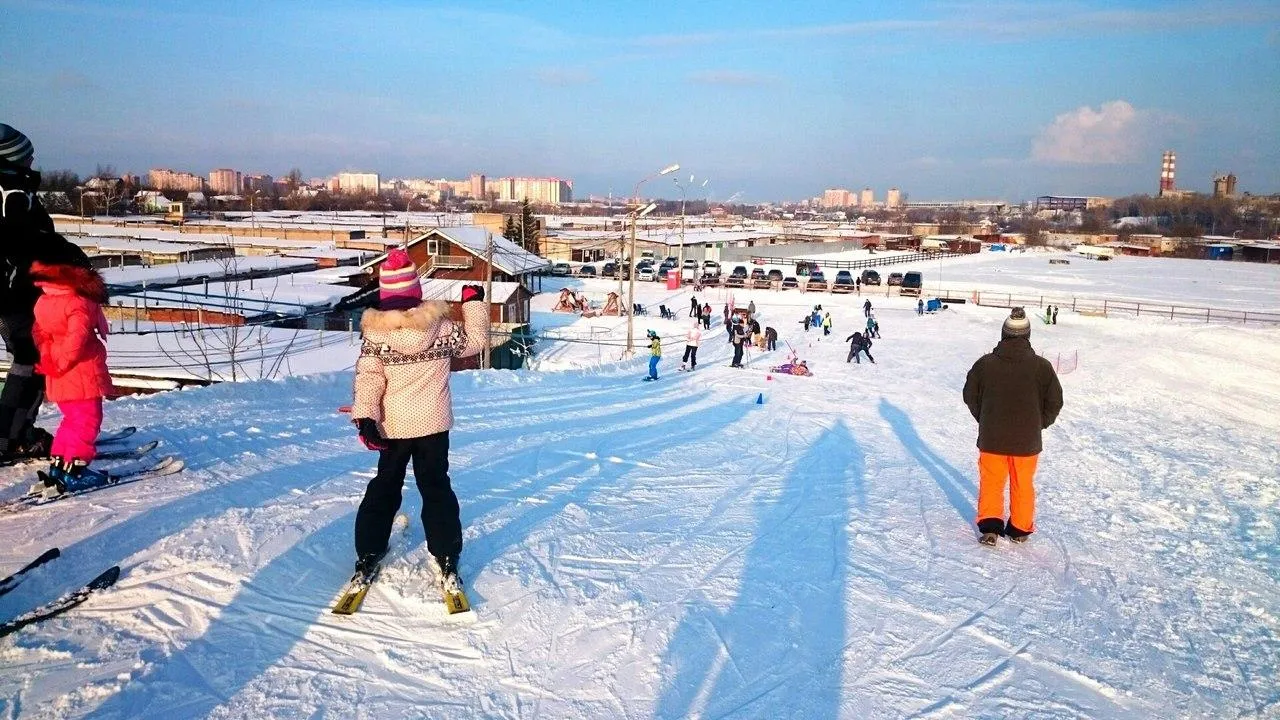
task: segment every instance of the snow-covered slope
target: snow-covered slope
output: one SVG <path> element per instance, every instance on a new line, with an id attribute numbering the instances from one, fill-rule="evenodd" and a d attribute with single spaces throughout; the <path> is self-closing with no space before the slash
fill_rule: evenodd
<path id="1" fill-rule="evenodd" d="M 997 341 L 1003 310 L 963 306 L 920 318 L 906 301 L 873 297 L 884 336 L 873 348 L 878 364 L 846 365 L 844 337 L 862 324 L 861 299 L 742 292 L 815 369 L 812 379 L 769 374 L 784 352 L 753 356 L 750 370 L 730 370 L 723 333 L 708 332 L 696 373 L 674 373 L 686 321 L 645 320 L 669 338 L 659 383 L 641 383 L 641 360 L 590 370 L 456 373 L 451 475 L 463 506 L 466 545 L 462 561 L 475 613 L 447 617 L 427 570 L 416 493 L 408 489 L 403 508 L 415 521 L 397 541 L 387 570 L 356 617 L 327 612 L 351 566 L 354 510 L 376 462 L 336 408 L 350 400 L 348 373 L 182 391 L 108 404 L 107 428 L 135 423 L 189 460 L 185 474 L 0 517 L 0 570 L 7 573 L 54 544 L 64 555 L 0 602 L 0 618 L 10 617 L 120 563 L 121 583 L 68 615 L 0 640 L 0 710 L 22 718 L 350 717 L 399 718 L 806 717 L 1274 717 L 1280 714 L 1280 450 L 1280 330 L 1071 316 L 1033 327 L 1032 344 L 1045 355 L 1078 360 L 1063 378 L 1067 407 L 1047 436 L 1038 478 L 1038 532 L 1026 546 L 981 547 L 974 540 L 976 429 L 958 395 L 968 366 Z M 803 333 L 799 316 L 815 300 L 833 311 L 835 334 Z M 0 499 L 21 492 L 20 471 L 0 470 Z M 689 295 L 653 289 L 649 299 L 687 310 Z M 574 351 L 594 361 L 599 349 L 579 343 Z"/>

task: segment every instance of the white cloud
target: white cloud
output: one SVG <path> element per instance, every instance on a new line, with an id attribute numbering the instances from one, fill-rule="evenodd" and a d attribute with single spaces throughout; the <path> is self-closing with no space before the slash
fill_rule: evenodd
<path id="1" fill-rule="evenodd" d="M 556 87 L 567 87 L 592 83 L 596 80 L 594 75 L 586 71 L 578 69 L 553 67 L 539 68 L 534 73 L 534 79 L 545 85 Z"/>
<path id="2" fill-rule="evenodd" d="M 1040 162 L 1076 164 L 1122 164 L 1138 159 L 1146 145 L 1146 132 L 1156 119 L 1154 114 L 1136 109 L 1126 101 L 1116 100 L 1104 103 L 1097 109 L 1086 106 L 1058 115 L 1051 124 L 1044 128 L 1033 141 L 1031 159 Z"/>
<path id="3" fill-rule="evenodd" d="M 697 84 L 731 86 L 761 86 L 769 84 L 773 81 L 769 76 L 757 73 L 729 70 L 710 70 L 691 73 L 689 77 L 690 82 Z"/>

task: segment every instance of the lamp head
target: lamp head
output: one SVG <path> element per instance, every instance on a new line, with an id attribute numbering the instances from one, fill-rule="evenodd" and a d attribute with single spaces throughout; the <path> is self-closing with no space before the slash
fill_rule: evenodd
<path id="1" fill-rule="evenodd" d="M 659 175 L 665 175 L 676 171 L 680 169 L 680 164 L 673 164 L 659 171 Z"/>

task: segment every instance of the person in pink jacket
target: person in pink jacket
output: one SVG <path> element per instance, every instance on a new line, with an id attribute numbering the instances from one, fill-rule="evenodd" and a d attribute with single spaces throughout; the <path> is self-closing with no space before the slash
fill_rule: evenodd
<path id="1" fill-rule="evenodd" d="M 96 455 L 95 442 L 101 428 L 104 396 L 111 392 L 112 385 L 106 362 L 106 340 L 108 326 L 101 307 L 107 300 L 105 285 L 97 270 L 74 264 L 48 264 L 36 261 L 30 267 L 30 275 L 42 294 L 35 303 L 32 335 L 40 357 L 35 369 L 46 378 L 46 399 L 57 404 L 63 416 L 52 443 L 50 476 L 59 491 L 97 485 L 109 479 L 105 473 L 87 468 Z"/>
<path id="2" fill-rule="evenodd" d="M 479 354 L 487 341 L 487 305 L 481 285 L 465 285 L 461 291 L 463 323 L 449 319 L 449 305 L 438 300 L 424 302 L 416 268 L 404 250 L 392 250 L 379 269 L 379 307 L 365 311 L 360 322 L 364 338 L 355 372 L 352 417 L 364 445 L 380 452 L 377 474 L 367 487 L 355 521 L 356 571 L 362 573 L 372 572 L 386 552 L 395 515 L 399 511 L 407 466 L 412 459 L 415 481 L 423 499 L 422 514 L 428 549 L 438 564 L 445 583 L 458 583 L 457 567 L 462 545 L 460 509 L 448 475 L 449 432 L 453 423 L 449 378 L 451 358 Z"/>

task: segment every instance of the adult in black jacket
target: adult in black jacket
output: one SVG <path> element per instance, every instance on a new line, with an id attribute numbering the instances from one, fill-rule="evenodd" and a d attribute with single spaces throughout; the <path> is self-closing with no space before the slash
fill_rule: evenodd
<path id="1" fill-rule="evenodd" d="M 743 324 L 740 318 L 735 317 L 730 329 L 730 341 L 733 346 L 733 359 L 730 367 L 739 368 L 743 367 L 742 362 L 746 332 Z"/>
<path id="2" fill-rule="evenodd" d="M 993 351 L 979 359 L 968 372 L 962 397 L 978 424 L 979 474 L 980 480 L 976 521 L 984 542 L 993 543 L 999 533 L 1020 542 L 1034 531 L 1034 475 L 1042 444 L 1041 431 L 1054 423 L 1063 405 L 1062 388 L 1051 363 L 1035 353 L 1029 342 L 1031 323 L 1022 308 L 1014 308 L 1002 327 L 1002 339 Z M 1007 479 L 1010 491 L 1008 520 L 1006 524 L 1004 490 Z"/>
<path id="3" fill-rule="evenodd" d="M 82 250 L 55 232 L 50 217 L 41 204 L 36 193 L 40 184 L 40 174 L 32 169 L 33 149 L 25 135 L 8 125 L 0 123 L 0 335 L 13 359 L 0 398 L 0 462 L 48 456 L 52 439 L 48 432 L 33 426 L 43 398 L 44 379 L 33 370 L 39 358 L 31 335 L 35 303 L 40 292 L 29 275 L 30 263 L 91 265 Z"/>
<path id="4" fill-rule="evenodd" d="M 860 364 L 860 353 L 864 352 L 873 365 L 876 362 L 869 352 L 872 343 L 869 338 L 865 336 L 860 332 L 856 332 L 845 339 L 850 343 L 850 349 L 847 357 L 846 362 L 853 360 Z"/>
<path id="5" fill-rule="evenodd" d="M 766 343 L 766 350 L 769 351 L 776 350 L 777 330 L 770 326 L 765 328 L 764 332 Z"/>

